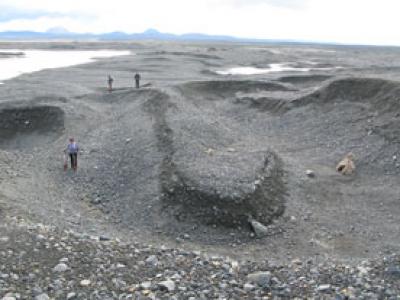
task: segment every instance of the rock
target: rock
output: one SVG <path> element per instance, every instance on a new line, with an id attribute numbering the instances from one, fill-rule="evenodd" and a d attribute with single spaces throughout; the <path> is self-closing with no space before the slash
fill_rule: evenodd
<path id="1" fill-rule="evenodd" d="M 158 264 L 158 260 L 157 256 L 153 255 L 150 256 L 144 261 L 148 264 L 152 264 L 150 265 L 156 266 Z"/>
<path id="2" fill-rule="evenodd" d="M 61 259 L 58 261 L 61 263 L 66 263 L 70 260 L 69 259 L 65 257 Z"/>
<path id="3" fill-rule="evenodd" d="M 32 294 L 35 296 L 37 296 L 43 293 L 43 290 L 39 287 L 36 286 L 32 288 Z"/>
<path id="4" fill-rule="evenodd" d="M 243 287 L 243 289 L 247 292 L 254 290 L 256 288 L 253 284 L 247 283 L 245 283 Z"/>
<path id="5" fill-rule="evenodd" d="M 159 286 L 161 290 L 168 290 L 166 291 L 171 292 L 175 290 L 175 283 L 171 280 L 165 280 L 167 281 L 163 281 L 159 283 L 158 282 L 158 287 Z"/>
<path id="6" fill-rule="evenodd" d="M 306 169 L 306 175 L 311 178 L 314 178 L 315 176 L 315 172 L 312 170 L 308 169 L 307 171 Z"/>
<path id="7" fill-rule="evenodd" d="M 302 263 L 303 262 L 299 259 L 297 258 L 291 261 L 293 262 L 290 262 L 294 265 L 301 265 Z"/>
<path id="8" fill-rule="evenodd" d="M 9 241 L 9 237 L 7 236 L 2 236 L 4 237 L 0 237 L 0 242 L 4 243 Z"/>
<path id="9" fill-rule="evenodd" d="M 209 155 L 210 155 L 210 156 L 214 154 L 214 150 L 215 149 L 209 148 L 204 151 L 204 152 Z"/>
<path id="10" fill-rule="evenodd" d="M 87 279 L 85 279 L 81 281 L 80 284 L 82 287 L 86 287 L 90 285 L 91 283 L 91 281 Z"/>
<path id="11" fill-rule="evenodd" d="M 392 277 L 400 278 L 400 266 L 389 266 L 386 270 L 386 274 Z"/>
<path id="12" fill-rule="evenodd" d="M 61 273 L 67 271 L 69 269 L 67 265 L 65 263 L 61 263 L 57 265 L 53 268 L 54 273 L 55 272 Z"/>
<path id="13" fill-rule="evenodd" d="M 40 234 L 39 233 L 36 237 L 36 240 L 41 241 L 45 240 L 46 239 L 45 236 L 44 236 Z"/>
<path id="14" fill-rule="evenodd" d="M 33 299 L 37 300 L 48 300 L 50 299 L 48 295 L 45 293 L 41 293 L 43 294 L 38 295 Z"/>
<path id="15" fill-rule="evenodd" d="M 109 237 L 102 235 L 99 237 L 99 241 L 107 241 L 111 240 Z"/>
<path id="16" fill-rule="evenodd" d="M 152 284 L 150 281 L 148 281 L 141 283 L 140 286 L 143 290 L 149 290 L 151 288 Z"/>
<path id="17" fill-rule="evenodd" d="M 264 237 L 268 235 L 269 231 L 268 232 L 268 227 L 265 226 L 259 222 L 254 220 L 249 220 L 250 224 L 254 231 L 257 237 Z"/>
<path id="18" fill-rule="evenodd" d="M 267 271 L 263 272 L 257 272 L 247 275 L 247 280 L 252 283 L 256 283 L 258 285 L 262 287 L 268 287 L 270 283 L 271 279 L 271 273 Z"/>
<path id="19" fill-rule="evenodd" d="M 67 294 L 67 300 L 69 300 L 76 299 L 77 295 L 75 294 L 77 293 L 71 292 Z"/>
<path id="20" fill-rule="evenodd" d="M 326 292 L 331 290 L 331 285 L 329 284 L 321 284 L 323 285 L 319 285 L 316 290 L 318 291 L 316 292 Z"/>
<path id="21" fill-rule="evenodd" d="M 8 295 L 4 296 L 4 297 L 0 299 L 3 300 L 16 300 L 16 298 L 12 296 L 6 296 Z"/>

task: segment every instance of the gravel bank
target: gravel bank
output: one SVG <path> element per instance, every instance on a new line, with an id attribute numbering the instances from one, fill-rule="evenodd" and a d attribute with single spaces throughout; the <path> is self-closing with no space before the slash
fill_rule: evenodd
<path id="1" fill-rule="evenodd" d="M 329 260 L 320 263 L 310 260 L 293 259 L 285 264 L 269 262 L 265 260 L 256 262 L 232 260 L 226 257 L 208 256 L 204 253 L 161 247 L 146 246 L 136 243 L 126 243 L 103 236 L 87 236 L 57 229 L 39 224 L 28 224 L 22 219 L 7 220 L 8 225 L 1 227 L 0 257 L 3 263 L 0 268 L 0 292 L 3 296 L 2 300 L 21 299 L 190 299 L 391 299 L 399 299 L 400 287 L 400 256 L 389 255 L 380 259 L 364 261 L 354 266 Z"/>

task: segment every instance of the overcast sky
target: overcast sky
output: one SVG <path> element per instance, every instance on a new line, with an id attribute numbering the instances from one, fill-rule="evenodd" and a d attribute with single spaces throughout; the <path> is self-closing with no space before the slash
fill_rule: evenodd
<path id="1" fill-rule="evenodd" d="M 92 32 L 96 33 L 116 31 L 124 31 L 128 33 L 141 32 L 149 28 L 154 28 L 160 31 L 179 34 L 191 32 L 230 35 L 240 37 L 275 39 L 288 39 L 350 43 L 355 44 L 400 45 L 400 0 L 204 0 L 112 0 L 108 1 L 94 0 L 0 0 L 0 31 L 15 30 L 24 30 L 45 31 L 50 28 L 61 27 L 73 32 Z"/>

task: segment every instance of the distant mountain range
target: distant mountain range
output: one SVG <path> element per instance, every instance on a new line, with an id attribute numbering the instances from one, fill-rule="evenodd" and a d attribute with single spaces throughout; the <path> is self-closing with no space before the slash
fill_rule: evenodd
<path id="1" fill-rule="evenodd" d="M 12 31 L 0 32 L 0 40 L 79 40 L 95 40 L 106 41 L 139 40 L 152 40 L 175 41 L 209 41 L 232 42 L 251 42 L 284 43 L 309 43 L 309 42 L 289 40 L 257 39 L 236 38 L 236 37 L 221 35 L 211 35 L 196 33 L 192 33 L 179 35 L 168 33 L 163 33 L 153 29 L 149 29 L 141 33 L 134 33 L 130 34 L 123 32 L 113 32 L 101 34 L 85 33 L 76 33 L 70 32 L 61 27 L 60 27 L 50 29 L 46 32 L 22 31 Z"/>

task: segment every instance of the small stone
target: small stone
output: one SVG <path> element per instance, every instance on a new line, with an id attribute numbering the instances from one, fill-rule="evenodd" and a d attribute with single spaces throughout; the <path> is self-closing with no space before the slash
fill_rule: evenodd
<path id="1" fill-rule="evenodd" d="M 17 299 L 13 296 L 6 296 L 8 295 L 4 296 L 4 297 L 0 299 L 3 300 L 15 300 Z"/>
<path id="2" fill-rule="evenodd" d="M 247 275 L 247 280 L 250 282 L 255 283 L 260 286 L 263 287 L 268 287 L 270 283 L 271 279 L 271 273 L 267 271 L 263 272 L 257 272 Z"/>
<path id="3" fill-rule="evenodd" d="M 301 265 L 302 263 L 303 262 L 299 259 L 294 259 L 293 261 L 292 259 L 292 264 L 295 265 Z"/>
<path id="4" fill-rule="evenodd" d="M 315 172 L 312 170 L 308 169 L 307 171 L 306 169 L 306 175 L 311 178 L 314 178 L 315 176 Z"/>
<path id="5" fill-rule="evenodd" d="M 163 281 L 159 283 L 158 284 L 161 290 L 168 290 L 166 291 L 171 292 L 175 290 L 175 283 L 171 280 L 165 280 L 167 281 Z"/>
<path id="6" fill-rule="evenodd" d="M 143 290 L 142 293 L 144 296 L 147 296 L 151 294 L 151 291 L 149 290 Z"/>
<path id="7" fill-rule="evenodd" d="M 389 266 L 386 270 L 386 274 L 392 277 L 395 277 L 400 278 L 400 266 Z"/>
<path id="8" fill-rule="evenodd" d="M 0 237 L 0 242 L 4 243 L 9 241 L 9 237 L 7 236 L 2 236 L 4 237 Z"/>
<path id="9" fill-rule="evenodd" d="M 85 279 L 81 281 L 80 284 L 82 287 L 86 287 L 90 285 L 91 283 L 91 281 L 87 279 Z"/>
<path id="10" fill-rule="evenodd" d="M 46 239 L 45 236 L 44 236 L 40 234 L 36 236 L 36 239 L 39 241 L 45 240 Z"/>
<path id="11" fill-rule="evenodd" d="M 263 237 L 269 234 L 268 229 L 268 228 L 259 222 L 254 220 L 249 220 L 250 224 L 254 231 L 257 237 Z"/>
<path id="12" fill-rule="evenodd" d="M 149 290 L 152 284 L 150 281 L 147 281 L 140 284 L 140 286 L 141 288 L 145 290 Z"/>
<path id="13" fill-rule="evenodd" d="M 329 284 L 322 284 L 324 285 L 319 285 L 316 290 L 319 292 L 326 292 L 331 290 L 331 285 Z"/>
<path id="14" fill-rule="evenodd" d="M 210 148 L 209 148 L 204 151 L 204 152 L 209 155 L 212 156 L 214 153 L 214 149 Z"/>
<path id="15" fill-rule="evenodd" d="M 243 289 L 247 292 L 254 290 L 256 287 L 253 285 L 249 283 L 245 283 L 247 284 L 244 284 Z"/>
<path id="16" fill-rule="evenodd" d="M 50 299 L 48 295 L 44 293 L 41 294 L 36 296 L 35 299 L 36 300 L 48 300 Z"/>
<path id="17" fill-rule="evenodd" d="M 71 292 L 67 294 L 67 300 L 70 300 L 75 299 L 77 295 L 75 294 L 77 293 Z"/>
<path id="18" fill-rule="evenodd" d="M 55 272 L 61 273 L 64 272 L 68 270 L 68 266 L 65 263 L 61 263 L 57 265 L 53 268 L 54 273 Z"/>
<path id="19" fill-rule="evenodd" d="M 154 255 L 152 255 L 148 257 L 145 261 L 147 264 L 152 264 L 150 265 L 156 266 L 158 263 L 158 258 Z"/>

